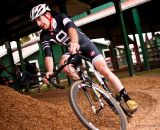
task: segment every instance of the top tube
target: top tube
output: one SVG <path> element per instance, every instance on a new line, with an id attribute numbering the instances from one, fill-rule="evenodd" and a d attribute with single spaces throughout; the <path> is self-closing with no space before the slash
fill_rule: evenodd
<path id="1" fill-rule="evenodd" d="M 81 58 L 87 61 L 92 61 L 88 58 L 87 58 L 80 53 L 78 52 L 74 54 L 70 54 L 69 58 L 65 61 L 64 65 L 60 66 L 53 74 L 51 77 L 52 78 L 57 76 L 63 69 L 66 65 L 70 64 L 74 64 L 74 61 L 73 63 L 72 58 L 76 55 L 77 55 Z"/>

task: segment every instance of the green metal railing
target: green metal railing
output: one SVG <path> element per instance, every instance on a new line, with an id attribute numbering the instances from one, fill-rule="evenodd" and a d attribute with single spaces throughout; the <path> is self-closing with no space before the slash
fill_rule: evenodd
<path id="1" fill-rule="evenodd" d="M 108 8 L 115 5 L 114 4 L 113 2 L 109 2 L 105 4 L 104 4 L 89 10 L 88 12 L 90 13 L 84 12 L 78 15 L 72 17 L 71 19 L 74 21 L 78 20 L 87 16 L 90 14 L 93 14 Z M 121 0 L 121 3 L 127 1 L 125 0 Z"/>
<path id="2" fill-rule="evenodd" d="M 114 3 L 113 2 L 109 2 L 109 3 L 104 4 L 90 10 L 90 13 L 93 14 L 103 10 L 110 7 L 114 5 Z"/>
<path id="3" fill-rule="evenodd" d="M 74 22 L 75 21 L 77 20 L 85 17 L 88 16 L 87 12 L 83 12 L 82 14 L 74 16 L 71 18 Z"/>

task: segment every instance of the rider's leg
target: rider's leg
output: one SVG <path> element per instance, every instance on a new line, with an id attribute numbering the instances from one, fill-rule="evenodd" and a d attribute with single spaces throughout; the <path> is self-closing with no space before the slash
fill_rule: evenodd
<path id="1" fill-rule="evenodd" d="M 138 105 L 135 101 L 131 100 L 127 93 L 127 92 L 119 79 L 108 67 L 104 59 L 105 58 L 101 58 L 93 62 L 94 65 L 97 70 L 112 83 L 115 88 L 120 94 L 122 96 L 123 96 L 124 99 L 129 108 L 132 112 L 136 111 L 138 107 Z"/>
<path id="2" fill-rule="evenodd" d="M 76 80 L 80 79 L 80 78 L 76 72 L 73 66 L 71 64 L 69 65 L 68 65 L 65 67 L 64 68 L 62 71 L 68 75 L 68 76 L 74 80 Z M 69 58 L 69 55 L 64 54 L 61 58 L 59 64 L 62 65 L 63 65 L 65 61 Z"/>

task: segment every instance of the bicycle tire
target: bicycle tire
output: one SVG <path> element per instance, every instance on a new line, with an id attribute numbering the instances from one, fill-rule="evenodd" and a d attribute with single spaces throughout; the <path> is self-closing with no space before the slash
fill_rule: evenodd
<path id="1" fill-rule="evenodd" d="M 82 89 L 78 86 L 81 85 L 83 81 L 81 80 L 78 81 L 76 81 L 73 83 L 69 92 L 69 99 L 72 109 L 78 118 L 87 129 L 92 130 L 97 130 L 101 129 L 101 130 L 105 129 L 106 130 L 108 127 L 108 130 L 113 130 L 111 129 L 118 130 L 126 130 L 127 128 L 127 120 L 125 115 L 123 111 L 119 105 L 113 97 L 107 92 L 103 89 L 99 87 L 96 89 L 101 91 L 97 91 L 103 95 L 101 98 L 106 98 L 113 104 L 114 108 L 116 108 L 117 113 L 114 113 L 110 106 L 105 104 L 104 111 L 105 112 L 101 112 L 101 111 L 97 114 L 93 114 L 89 108 L 87 101 L 86 99 L 85 101 L 85 95 L 84 98 L 82 93 L 79 93 L 84 89 Z M 87 88 L 92 91 L 94 90 L 88 87 Z M 118 125 L 117 123 L 118 121 Z M 105 102 L 106 104 L 106 101 Z M 114 119 L 111 119 L 112 118 Z"/>

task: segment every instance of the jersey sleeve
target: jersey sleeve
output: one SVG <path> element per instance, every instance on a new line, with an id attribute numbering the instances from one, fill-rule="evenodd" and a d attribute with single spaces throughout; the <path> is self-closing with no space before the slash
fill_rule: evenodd
<path id="1" fill-rule="evenodd" d="M 60 17 L 63 23 L 65 29 L 68 30 L 70 27 L 71 29 L 71 27 L 76 29 L 76 26 L 72 20 L 64 14 L 61 14 Z"/>
<path id="2" fill-rule="evenodd" d="M 50 44 L 50 39 L 48 35 L 44 35 L 46 34 L 42 31 L 41 36 L 40 34 L 40 39 L 41 45 L 45 55 L 45 57 L 50 56 L 52 56 L 52 50 Z"/>

